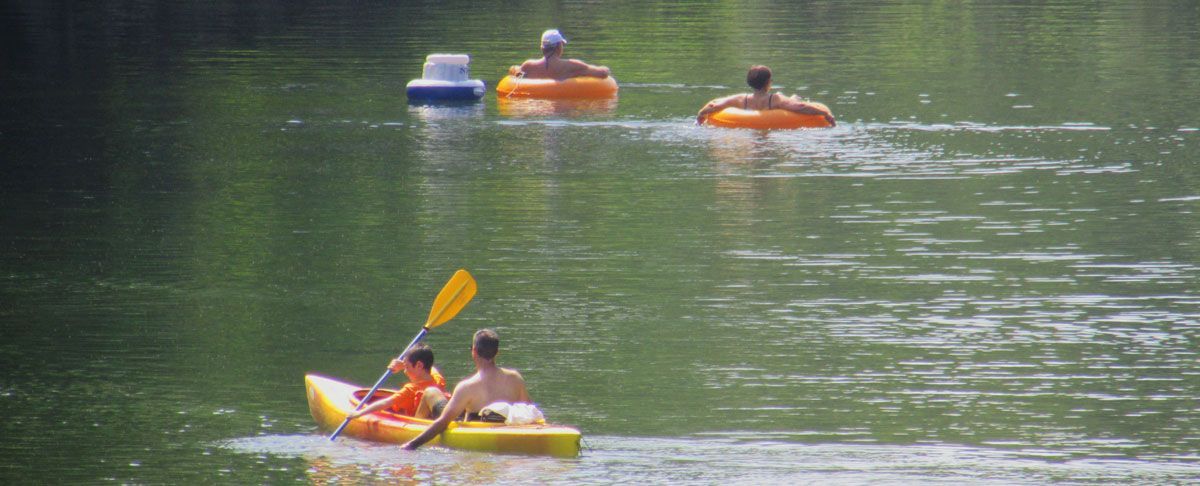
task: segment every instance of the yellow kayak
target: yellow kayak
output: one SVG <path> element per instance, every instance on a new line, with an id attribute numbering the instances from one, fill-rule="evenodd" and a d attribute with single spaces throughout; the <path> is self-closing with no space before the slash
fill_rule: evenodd
<path id="1" fill-rule="evenodd" d="M 577 457 L 580 451 L 581 432 L 571 427 L 545 424 L 523 425 L 464 421 L 451 423 L 447 429 L 429 443 L 459 449 L 478 451 L 543 455 L 562 457 Z M 337 429 L 369 389 L 315 374 L 307 374 L 305 378 L 307 398 L 311 414 L 322 430 L 331 431 Z M 401 444 L 414 438 L 428 428 L 432 421 L 382 411 L 351 421 L 342 434 L 370 441 Z M 390 396 L 395 391 L 382 389 L 375 392 L 378 398 Z"/>

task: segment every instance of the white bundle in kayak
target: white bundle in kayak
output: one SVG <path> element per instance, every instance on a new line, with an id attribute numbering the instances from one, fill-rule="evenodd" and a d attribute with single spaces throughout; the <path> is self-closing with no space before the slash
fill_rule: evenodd
<path id="1" fill-rule="evenodd" d="M 504 418 L 505 425 L 525 425 L 545 422 L 543 413 L 539 410 L 535 404 L 520 403 L 495 402 L 484 407 L 479 413 L 481 417 L 486 417 L 490 415 L 498 415 Z"/>

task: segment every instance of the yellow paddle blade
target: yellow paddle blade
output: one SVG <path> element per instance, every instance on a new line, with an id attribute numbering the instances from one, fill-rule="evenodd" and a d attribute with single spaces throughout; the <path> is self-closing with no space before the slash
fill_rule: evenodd
<path id="1" fill-rule="evenodd" d="M 428 319 L 424 327 L 428 330 L 438 326 L 454 317 L 458 312 L 462 310 L 475 294 L 477 286 L 473 277 L 463 268 L 456 272 L 439 293 L 434 302 Z"/>

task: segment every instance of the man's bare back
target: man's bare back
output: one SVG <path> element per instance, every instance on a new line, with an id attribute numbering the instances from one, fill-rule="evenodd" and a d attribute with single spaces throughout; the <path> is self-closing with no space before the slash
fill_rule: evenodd
<path id="1" fill-rule="evenodd" d="M 543 33 L 541 47 L 543 57 L 539 59 L 530 59 L 517 66 L 510 67 L 509 74 L 515 76 L 522 76 L 532 79 L 547 79 L 564 80 L 577 77 L 589 77 L 606 78 L 611 75 L 609 68 L 602 66 L 596 66 L 577 59 L 564 59 L 562 55 L 566 39 L 554 28 Z"/>
<path id="2" fill-rule="evenodd" d="M 475 333 L 471 353 L 477 372 L 458 384 L 450 398 L 433 422 L 426 430 L 402 446 L 406 449 L 414 450 L 444 431 L 452 420 L 478 412 L 491 403 L 501 401 L 511 403 L 531 403 L 523 377 L 516 370 L 501 368 L 495 364 L 494 360 L 499 348 L 499 338 L 491 329 L 481 329 Z"/>
<path id="3" fill-rule="evenodd" d="M 494 402 L 525 403 L 530 401 L 523 378 L 516 370 L 495 367 L 488 369 L 483 369 L 458 384 L 452 394 L 451 403 L 446 406 L 449 410 L 457 405 L 462 407 L 462 411 L 468 414 L 478 413 L 482 408 Z M 460 404 L 453 404 L 455 399 L 460 399 Z"/>
<path id="4" fill-rule="evenodd" d="M 527 60 L 518 67 L 517 71 L 524 74 L 525 78 L 536 79 L 550 79 L 563 80 L 575 77 L 586 76 L 604 78 L 609 77 L 609 71 L 607 67 L 599 66 L 592 66 L 582 61 L 574 59 L 564 59 L 557 57 Z"/>

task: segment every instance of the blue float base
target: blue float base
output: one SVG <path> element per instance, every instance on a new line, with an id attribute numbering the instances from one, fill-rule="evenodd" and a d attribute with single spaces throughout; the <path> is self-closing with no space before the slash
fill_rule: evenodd
<path id="1" fill-rule="evenodd" d="M 486 92 L 484 83 L 479 80 L 471 80 L 460 82 L 425 80 L 413 80 L 407 84 L 406 93 L 410 102 L 420 102 L 424 103 L 446 101 L 473 101 L 481 99 Z"/>

